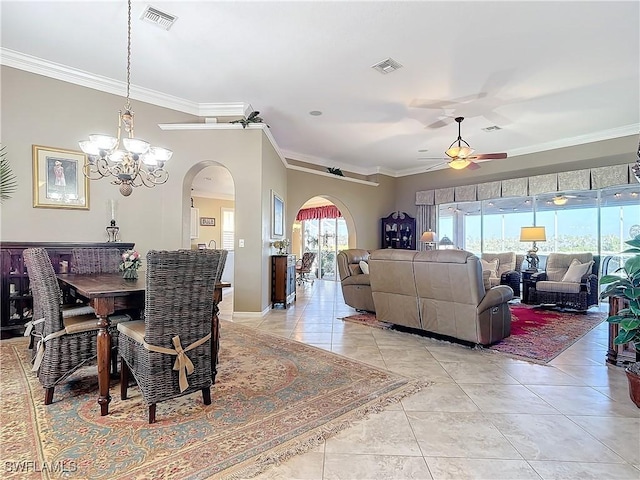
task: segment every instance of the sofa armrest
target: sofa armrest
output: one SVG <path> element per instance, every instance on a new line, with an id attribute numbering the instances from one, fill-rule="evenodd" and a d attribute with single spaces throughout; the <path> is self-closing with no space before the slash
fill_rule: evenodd
<path id="1" fill-rule="evenodd" d="M 370 286 L 370 274 L 355 274 L 345 278 L 342 282 L 341 281 L 342 286 L 355 285 L 365 285 Z"/>
<path id="2" fill-rule="evenodd" d="M 481 301 L 477 308 L 478 311 L 481 312 L 493 307 L 507 302 L 513 299 L 513 291 L 511 287 L 504 285 L 500 285 L 494 287 L 487 291 L 484 297 Z"/>

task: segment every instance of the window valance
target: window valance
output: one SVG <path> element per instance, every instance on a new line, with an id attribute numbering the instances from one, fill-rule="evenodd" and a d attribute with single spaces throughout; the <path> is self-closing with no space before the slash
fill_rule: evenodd
<path id="1" fill-rule="evenodd" d="M 629 184 L 637 182 L 631 168 L 635 164 L 623 164 L 568 172 L 564 172 L 503 180 L 474 185 L 469 185 L 421 191 L 416 192 L 416 205 L 436 205 L 456 202 L 486 200 L 496 198 L 535 195 L 543 193 L 560 192 L 570 190 L 596 190 L 612 186 Z"/>
<path id="2" fill-rule="evenodd" d="M 333 219 L 337 218 L 342 217 L 340 210 L 334 205 L 328 205 L 324 206 L 300 209 L 296 217 L 296 221 L 310 220 L 315 219 L 323 219 L 328 218 Z"/>

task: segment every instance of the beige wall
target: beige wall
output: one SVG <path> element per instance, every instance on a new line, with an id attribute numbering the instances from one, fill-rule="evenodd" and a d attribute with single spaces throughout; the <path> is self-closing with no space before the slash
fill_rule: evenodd
<path id="1" fill-rule="evenodd" d="M 190 239 L 192 248 L 197 248 L 197 244 L 203 243 L 208 245 L 211 240 L 214 240 L 217 248 L 221 248 L 222 244 L 222 236 L 221 232 L 222 224 L 222 218 L 221 209 L 226 208 L 235 209 L 235 202 L 232 200 L 226 200 L 194 196 L 193 199 L 195 208 L 199 209 L 199 217 L 204 217 L 215 218 L 215 226 L 199 226 L 199 237 L 194 239 Z"/>

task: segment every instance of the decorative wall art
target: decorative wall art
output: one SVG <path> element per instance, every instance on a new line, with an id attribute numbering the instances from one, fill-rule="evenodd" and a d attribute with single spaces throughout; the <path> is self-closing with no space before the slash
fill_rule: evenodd
<path id="1" fill-rule="evenodd" d="M 86 155 L 81 152 L 63 149 L 33 145 L 33 206 L 39 208 L 89 209 L 89 180 L 83 175 L 83 168 L 86 161 Z"/>

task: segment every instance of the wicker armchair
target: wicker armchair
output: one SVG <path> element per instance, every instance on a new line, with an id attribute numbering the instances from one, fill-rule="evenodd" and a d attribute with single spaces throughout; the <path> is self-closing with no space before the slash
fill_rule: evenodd
<path id="1" fill-rule="evenodd" d="M 147 255 L 145 306 L 144 320 L 120 323 L 119 354 L 121 358 L 121 398 L 126 400 L 129 377 L 132 373 L 148 406 L 149 424 L 156 421 L 156 403 L 201 390 L 205 405 L 211 404 L 210 387 L 212 383 L 212 323 L 215 311 L 214 298 L 214 289 L 221 276 L 220 263 L 224 263 L 226 250 L 203 250 L 149 251 Z"/>
<path id="2" fill-rule="evenodd" d="M 312 265 L 316 257 L 316 253 L 310 252 L 305 252 L 303 255 L 301 260 L 296 264 L 297 284 L 300 285 L 304 282 L 314 283 L 314 277 L 309 277 L 310 272 L 311 274 Z"/>
<path id="3" fill-rule="evenodd" d="M 45 390 L 45 406 L 52 403 L 55 386 L 75 371 L 97 357 L 97 317 L 91 313 L 83 315 L 63 315 L 63 308 L 61 304 L 61 291 L 50 258 L 44 248 L 31 248 L 23 251 L 33 297 L 33 320 L 27 324 L 25 336 L 31 336 L 31 346 L 38 341 L 32 353 L 33 368 Z M 117 333 L 115 327 L 112 327 L 112 334 Z M 113 345 L 117 348 L 117 339 Z"/>
<path id="4" fill-rule="evenodd" d="M 514 292 L 515 298 L 521 295 L 520 287 L 521 281 L 521 266 L 525 256 L 514 252 L 506 252 L 504 253 L 483 253 L 481 258 L 488 262 L 492 262 L 498 260 L 496 275 L 489 277 L 489 286 L 504 285 L 510 286 Z"/>
<path id="5" fill-rule="evenodd" d="M 585 312 L 590 308 L 599 304 L 598 276 L 600 260 L 600 256 L 594 256 L 590 253 L 578 253 L 572 254 L 550 253 L 546 263 L 546 271 L 533 274 L 531 277 L 532 285 L 529 290 L 529 304 L 552 304 L 556 306 L 573 309 Z M 580 264 L 584 265 L 589 262 L 593 262 L 587 270 L 578 281 L 568 281 L 565 277 L 574 259 Z"/>

